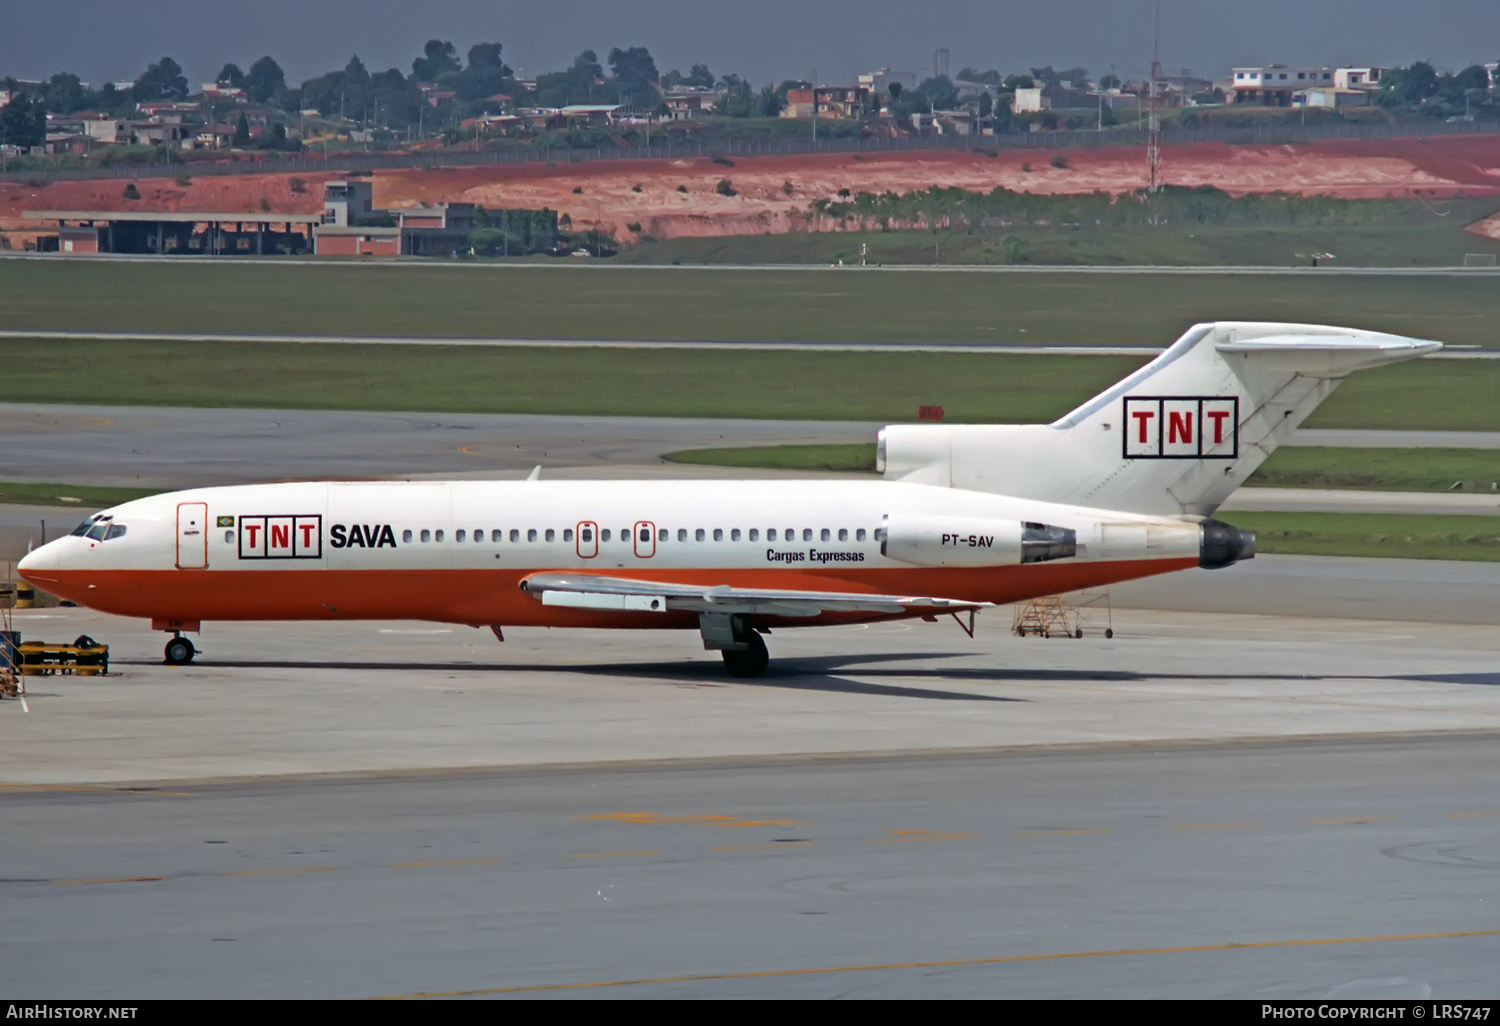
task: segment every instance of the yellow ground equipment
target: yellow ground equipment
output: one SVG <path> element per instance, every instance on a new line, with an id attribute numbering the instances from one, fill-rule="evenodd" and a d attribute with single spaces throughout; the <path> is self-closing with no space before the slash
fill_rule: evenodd
<path id="1" fill-rule="evenodd" d="M 108 647 L 85 635 L 79 637 L 71 644 L 58 644 L 43 642 L 20 642 L 16 645 L 18 673 L 27 676 L 65 674 L 84 676 L 97 676 L 108 672 Z"/>

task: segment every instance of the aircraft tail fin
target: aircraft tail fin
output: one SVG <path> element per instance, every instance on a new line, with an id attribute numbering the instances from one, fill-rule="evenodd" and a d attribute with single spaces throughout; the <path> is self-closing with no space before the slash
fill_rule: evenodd
<path id="1" fill-rule="evenodd" d="M 1258 322 L 1221 322 L 1196 325 L 1153 361 L 1050 425 L 899 425 L 882 431 L 880 448 L 886 477 L 1092 507 L 1168 516 L 1208 517 L 1352 372 L 1434 353 L 1442 344 L 1349 328 Z"/>

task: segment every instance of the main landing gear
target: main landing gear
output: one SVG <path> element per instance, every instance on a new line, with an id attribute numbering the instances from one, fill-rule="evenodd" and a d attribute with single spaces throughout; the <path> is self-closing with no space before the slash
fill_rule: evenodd
<path id="1" fill-rule="evenodd" d="M 180 634 L 176 634 L 167 642 L 164 652 L 164 660 L 167 665 L 184 665 L 191 663 L 197 651 L 190 641 Z"/>
<path id="2" fill-rule="evenodd" d="M 759 633 L 751 631 L 746 640 L 746 647 L 743 651 L 722 650 L 722 655 L 725 666 L 732 675 L 739 678 L 752 678 L 760 676 L 767 669 L 769 657 L 767 646 Z"/>
<path id="3" fill-rule="evenodd" d="M 740 678 L 759 677 L 767 668 L 769 659 L 767 648 L 761 635 L 747 623 L 743 614 L 700 613 L 700 629 L 705 649 L 721 651 L 725 666 L 731 675 Z"/>

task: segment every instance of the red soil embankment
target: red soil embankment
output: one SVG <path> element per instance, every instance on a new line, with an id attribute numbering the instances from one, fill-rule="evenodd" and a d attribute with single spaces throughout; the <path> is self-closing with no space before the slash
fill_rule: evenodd
<path id="1" fill-rule="evenodd" d="M 804 213 L 815 199 L 836 199 L 840 190 L 902 193 L 936 185 L 986 191 L 998 187 L 1043 194 L 1132 191 L 1146 184 L 1144 152 L 1124 147 L 1068 151 L 1066 168 L 1051 167 L 1052 150 L 931 151 L 734 158 L 731 166 L 705 158 L 385 171 L 373 175 L 376 206 L 393 207 L 448 201 L 514 208 L 549 207 L 569 215 L 575 227 L 599 225 L 625 242 L 638 234 L 666 237 L 778 233 L 805 227 Z M 1162 175 L 1167 183 L 1186 186 L 1211 185 L 1233 194 L 1285 191 L 1348 198 L 1399 198 L 1409 196 L 1500 195 L 1500 136 L 1463 136 L 1260 146 L 1193 144 L 1166 148 Z M 304 173 L 305 193 L 292 192 L 292 174 L 194 178 L 184 186 L 169 178 L 139 180 L 140 201 L 124 200 L 122 180 L 67 182 L 38 187 L 0 182 L 0 229 L 24 227 L 16 218 L 21 210 L 74 209 L 249 211 L 312 212 L 321 205 L 321 176 Z M 725 178 L 735 195 L 721 195 L 715 188 Z"/>

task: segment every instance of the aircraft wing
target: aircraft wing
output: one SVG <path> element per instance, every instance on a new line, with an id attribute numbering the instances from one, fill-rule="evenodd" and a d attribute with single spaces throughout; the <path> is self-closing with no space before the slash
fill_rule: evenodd
<path id="1" fill-rule="evenodd" d="M 798 618 L 815 616 L 823 612 L 865 612 L 897 614 L 942 614 L 986 608 L 993 604 L 933 597 L 836 592 L 741 588 L 726 585 L 706 586 L 566 573 L 535 573 L 523 579 L 519 587 L 546 605 L 592 609 L 653 612 L 688 611 L 703 613 L 754 614 Z"/>

